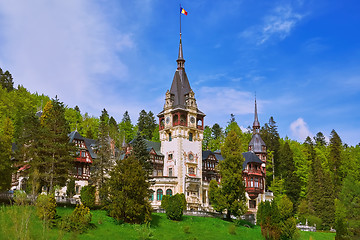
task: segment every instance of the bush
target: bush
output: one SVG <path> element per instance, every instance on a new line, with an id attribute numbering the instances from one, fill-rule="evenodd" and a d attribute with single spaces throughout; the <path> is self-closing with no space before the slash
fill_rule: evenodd
<path id="1" fill-rule="evenodd" d="M 91 186 L 90 185 L 82 187 L 80 194 L 81 203 L 85 206 L 91 209 L 93 209 L 95 206 L 95 193 L 96 189 L 95 186 Z"/>
<path id="2" fill-rule="evenodd" d="M 186 208 L 186 202 L 185 195 L 183 194 L 176 194 L 173 196 L 164 195 L 162 200 L 161 207 L 165 209 L 167 217 L 172 220 L 177 220 L 177 221 L 181 220 L 183 213 L 183 212 Z"/>
<path id="3" fill-rule="evenodd" d="M 52 220 L 55 218 L 56 214 L 56 203 L 54 195 L 52 194 L 48 195 L 42 194 L 37 197 L 37 198 L 35 206 L 36 206 L 36 212 L 38 217 L 43 220 L 47 221 Z"/>
<path id="4" fill-rule="evenodd" d="M 82 205 L 77 205 L 72 214 L 64 217 L 60 223 L 60 228 L 63 230 L 68 231 L 72 231 L 81 233 L 85 231 L 88 228 L 92 218 L 92 215 L 89 208 L 81 204 Z"/>
<path id="5" fill-rule="evenodd" d="M 27 194 L 23 191 L 15 190 L 17 191 L 14 191 L 13 199 L 16 205 L 26 205 L 28 203 Z"/>

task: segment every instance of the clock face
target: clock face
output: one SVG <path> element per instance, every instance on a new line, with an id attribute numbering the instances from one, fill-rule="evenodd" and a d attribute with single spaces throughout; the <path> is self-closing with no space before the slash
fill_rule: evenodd
<path id="1" fill-rule="evenodd" d="M 170 121 L 170 117 L 167 117 L 166 120 L 167 125 Z"/>
<path id="2" fill-rule="evenodd" d="M 191 123 L 195 123 L 195 119 L 192 115 L 192 117 L 190 117 L 190 121 Z"/>
<path id="3" fill-rule="evenodd" d="M 189 160 L 192 161 L 194 160 L 194 158 L 193 154 L 190 153 L 189 156 Z"/>

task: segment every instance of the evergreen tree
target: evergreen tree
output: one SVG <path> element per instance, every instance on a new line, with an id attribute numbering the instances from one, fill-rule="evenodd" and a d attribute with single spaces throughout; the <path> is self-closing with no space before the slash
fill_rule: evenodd
<path id="1" fill-rule="evenodd" d="M 2 130 L 1 128 L 0 131 L 0 192 L 10 189 L 11 182 L 12 166 L 11 160 L 12 150 L 12 141 L 14 129 L 13 131 L 13 125 L 10 119 L 6 118 L 3 122 Z"/>
<path id="2" fill-rule="evenodd" d="M 2 72 L 4 71 L 0 68 L 0 85 L 5 89 L 10 92 L 11 91 L 14 89 L 13 84 L 14 84 L 12 76 L 9 71 Z"/>
<path id="3" fill-rule="evenodd" d="M 332 173 L 332 177 L 334 186 L 336 190 L 336 193 L 340 191 L 341 187 L 341 183 L 343 176 L 343 175 L 341 171 L 342 159 L 342 153 L 343 149 L 342 146 L 342 142 L 339 136 L 336 132 L 335 130 L 332 130 L 330 137 L 330 141 L 329 146 L 330 150 L 329 159 L 329 167 Z"/>
<path id="4" fill-rule="evenodd" d="M 132 154 L 140 163 L 143 167 L 146 173 L 148 178 L 151 175 L 153 167 L 152 164 L 149 159 L 150 159 L 149 151 L 147 150 L 147 146 L 145 140 L 142 135 L 138 133 L 132 144 Z"/>
<path id="5" fill-rule="evenodd" d="M 122 140 L 125 139 L 125 143 L 129 143 L 132 139 L 133 140 L 136 134 L 135 127 L 132 125 L 130 117 L 128 113 L 128 111 L 126 111 L 123 116 L 121 123 L 120 122 L 119 127 L 120 135 Z"/>
<path id="6" fill-rule="evenodd" d="M 280 171 L 280 161 L 279 157 L 280 145 L 280 137 L 278 132 L 276 123 L 273 118 L 274 117 L 270 117 L 269 122 L 264 125 L 261 129 L 260 134 L 267 147 L 267 151 L 268 150 L 273 152 L 274 163 L 274 167 L 275 177 L 277 177 Z M 267 181 L 267 184 L 272 183 L 269 181 Z"/>
<path id="7" fill-rule="evenodd" d="M 143 110 L 139 113 L 138 124 L 138 130 L 145 138 L 146 139 L 150 140 L 152 139 L 152 135 L 154 131 L 157 127 L 157 124 L 154 115 L 150 110 L 148 114 L 145 110 Z"/>
<path id="8" fill-rule="evenodd" d="M 79 133 L 87 138 L 92 139 L 96 139 L 98 138 L 99 126 L 100 122 L 98 118 L 91 116 L 90 117 L 88 113 L 85 113 L 83 117 L 83 122 L 82 120 L 81 126 L 79 130 Z"/>
<path id="9" fill-rule="evenodd" d="M 293 154 L 292 150 L 291 150 L 288 142 L 286 141 L 284 145 L 281 149 L 280 151 L 281 167 L 282 171 L 281 172 L 282 177 L 284 180 L 284 189 L 286 194 L 290 199 L 295 206 L 296 206 L 298 200 L 300 196 L 300 190 L 301 192 L 300 184 L 300 180 L 295 171 L 295 167 L 293 158 Z"/>
<path id="10" fill-rule="evenodd" d="M 35 195 L 40 191 L 41 186 L 46 185 L 44 180 L 46 176 L 45 165 L 41 157 L 43 146 L 43 141 L 44 129 L 41 125 L 38 117 L 31 113 L 27 113 L 22 120 L 24 120 L 23 127 L 20 132 L 17 144 L 19 148 L 16 152 L 15 158 L 17 161 L 16 165 L 22 166 L 26 164 L 30 166 L 28 173 L 29 179 L 28 179 L 26 188 L 30 194 Z"/>
<path id="11" fill-rule="evenodd" d="M 119 129 L 118 125 L 116 121 L 113 117 L 110 117 L 109 122 L 109 132 L 110 138 L 114 140 L 117 147 L 120 147 L 120 136 Z"/>
<path id="12" fill-rule="evenodd" d="M 226 138 L 224 145 L 221 150 L 222 154 L 224 158 L 224 161 L 220 162 L 219 166 L 221 178 L 220 188 L 218 191 L 221 193 L 215 193 L 215 196 L 218 195 L 224 196 L 218 200 L 213 197 L 211 199 L 215 210 L 220 211 L 227 210 L 227 218 L 230 218 L 231 215 L 238 216 L 244 214 L 247 208 L 246 206 L 245 189 L 242 176 L 242 165 L 244 160 L 242 155 L 241 148 L 241 143 L 239 138 L 235 132 L 231 131 Z M 220 200 L 225 198 L 225 201 Z M 209 195 L 212 195 L 211 191 Z"/>
<path id="13" fill-rule="evenodd" d="M 212 132 L 212 138 L 215 139 L 220 139 L 222 137 L 223 133 L 222 134 L 222 129 L 218 123 L 215 123 L 212 128 L 211 130 Z"/>
<path id="14" fill-rule="evenodd" d="M 147 180 L 146 173 L 141 163 L 133 156 L 130 156 L 119 162 L 110 173 L 110 178 L 108 182 L 109 196 L 109 203 L 106 208 L 108 209 L 109 215 L 119 221 L 123 221 L 129 223 L 141 223 L 148 222 L 151 217 L 151 206 L 148 200 L 150 196 L 149 188 L 150 184 Z"/>
<path id="15" fill-rule="evenodd" d="M 98 156 L 94 162 L 94 169 L 92 173 L 92 178 L 97 188 L 99 194 L 99 198 L 100 202 L 104 201 L 106 198 L 106 191 L 105 182 L 107 181 L 108 175 L 112 165 L 110 140 L 109 133 L 109 116 L 106 110 L 107 109 L 103 109 L 102 114 L 100 117 L 100 122 L 98 136 L 98 148 L 96 152 Z"/>
<path id="16" fill-rule="evenodd" d="M 209 126 L 205 126 L 203 134 L 202 149 L 203 151 L 208 150 L 209 150 L 209 148 L 210 142 L 212 138 L 211 137 L 211 128 Z"/>
<path id="17" fill-rule="evenodd" d="M 73 165 L 73 161 L 75 154 L 75 147 L 73 144 L 69 144 L 69 137 L 68 139 L 69 127 L 65 118 L 65 108 L 62 102 L 61 102 L 56 98 L 50 101 L 45 105 L 43 113 L 41 117 L 41 125 L 44 131 L 40 140 L 42 148 L 40 154 L 41 161 L 44 165 L 46 175 L 44 179 L 48 188 L 48 192 L 54 192 L 54 185 L 64 186 Z"/>
<path id="18" fill-rule="evenodd" d="M 311 171 L 309 178 L 307 200 L 308 198 L 309 207 L 313 215 L 317 216 L 321 218 L 324 226 L 317 226 L 321 228 L 333 226 L 334 220 L 334 209 L 335 211 L 334 202 L 334 191 L 332 181 L 329 173 L 323 170 L 321 159 L 317 153 L 316 156 L 312 164 Z"/>
<path id="19" fill-rule="evenodd" d="M 318 132 L 314 138 L 315 144 L 318 146 L 326 146 L 326 141 L 325 137 L 322 132 Z"/>

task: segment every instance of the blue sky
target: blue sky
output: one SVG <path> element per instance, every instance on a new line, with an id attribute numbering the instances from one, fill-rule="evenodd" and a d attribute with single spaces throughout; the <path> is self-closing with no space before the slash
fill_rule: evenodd
<path id="1" fill-rule="evenodd" d="M 210 126 L 217 122 L 224 127 L 229 119 L 231 113 L 235 114 L 237 122 L 244 127 L 252 125 L 255 91 L 257 96 L 260 124 L 264 124 L 273 115 L 281 136 L 300 141 L 321 131 L 327 136 L 335 128 L 344 142 L 354 146 L 360 142 L 360 113 L 359 109 L 360 91 L 360 3 L 356 1 L 312 0 L 285 1 L 251 0 L 184 0 L 180 2 L 189 15 L 182 18 L 183 45 L 186 71 L 198 102 L 198 107 L 206 114 L 205 123 Z M 52 0 L 12 1 L 0 0 L 0 67 L 13 73 L 15 84 L 22 84 L 33 92 L 44 93 L 52 97 L 56 95 L 66 104 L 71 107 L 78 105 L 82 111 L 98 117 L 104 107 L 119 122 L 126 109 L 130 112 L 133 122 L 137 121 L 138 114 L 141 109 L 150 110 L 157 114 L 162 110 L 166 90 L 170 88 L 176 65 L 179 40 L 179 1 L 171 0 L 100 0 L 96 1 L 82 0 Z"/>

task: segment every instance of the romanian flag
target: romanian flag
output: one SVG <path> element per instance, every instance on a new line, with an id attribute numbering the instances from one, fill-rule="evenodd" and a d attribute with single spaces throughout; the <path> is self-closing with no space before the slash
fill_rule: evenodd
<path id="1" fill-rule="evenodd" d="M 189 14 L 187 13 L 189 12 L 185 11 L 185 8 L 184 10 L 181 6 L 180 9 L 180 13 L 184 14 L 185 15 Z"/>

